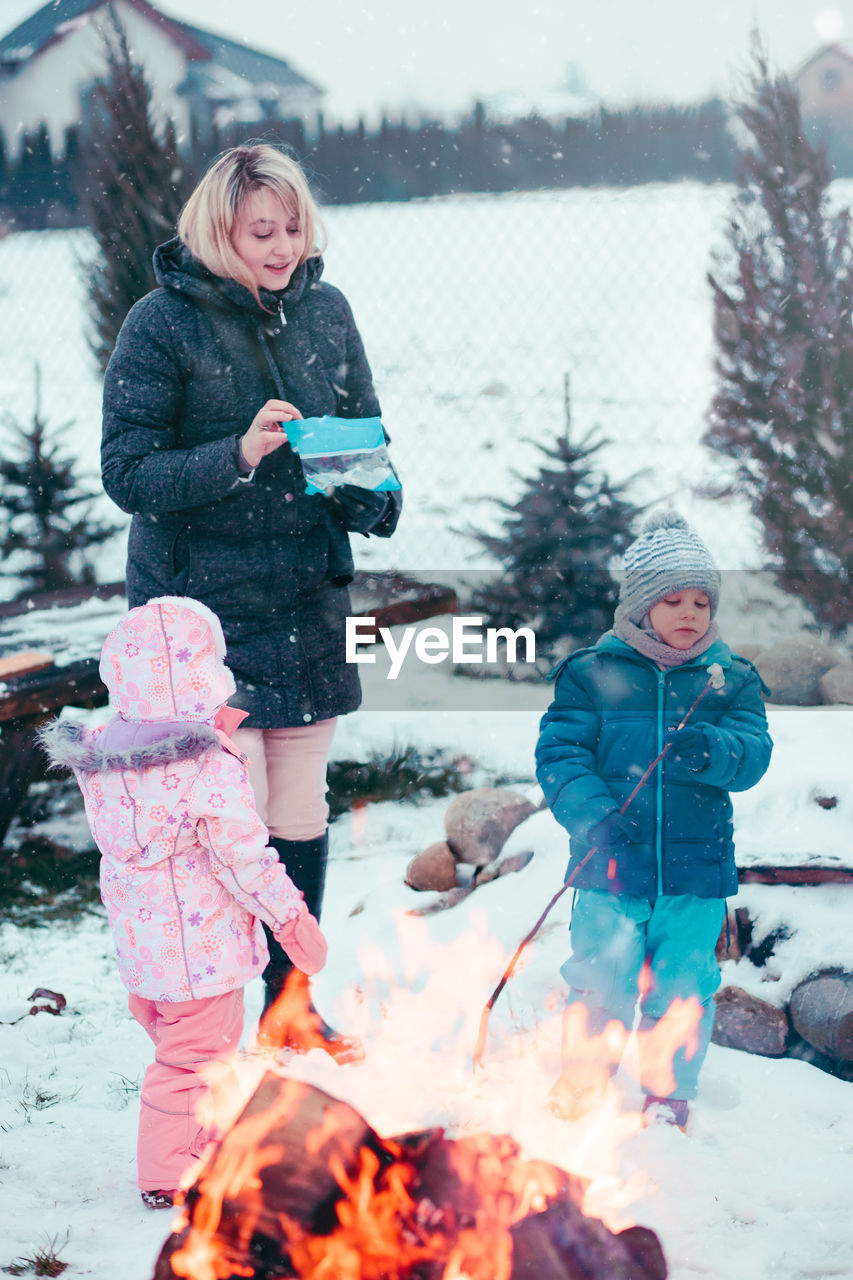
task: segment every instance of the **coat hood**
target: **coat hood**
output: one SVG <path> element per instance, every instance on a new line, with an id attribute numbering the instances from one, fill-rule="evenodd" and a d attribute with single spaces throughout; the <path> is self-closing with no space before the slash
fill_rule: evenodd
<path id="1" fill-rule="evenodd" d="M 225 643 L 218 617 L 202 603 L 186 597 L 160 597 L 130 611 L 110 632 L 103 647 L 99 671 L 110 695 L 111 706 L 127 721 L 197 722 L 211 720 L 235 690 L 234 678 L 224 663 Z"/>
<path id="2" fill-rule="evenodd" d="M 312 256 L 297 267 L 285 289 L 276 293 L 261 287 L 259 291 L 262 306 L 258 304 L 251 291 L 239 282 L 214 275 L 196 258 L 178 236 L 156 248 L 152 259 L 157 282 L 165 289 L 215 304 L 226 309 L 242 311 L 259 320 L 275 314 L 282 308 L 286 311 L 300 300 L 306 291 L 320 279 L 324 268 L 321 256 Z"/>

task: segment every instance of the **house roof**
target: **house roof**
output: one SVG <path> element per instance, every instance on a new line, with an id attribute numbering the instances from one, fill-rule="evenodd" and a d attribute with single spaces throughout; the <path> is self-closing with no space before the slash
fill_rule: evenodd
<path id="1" fill-rule="evenodd" d="M 263 82 L 288 87 L 302 86 L 322 92 L 321 88 L 298 73 L 284 60 L 265 53 L 253 47 L 188 24 L 180 24 L 189 35 L 206 49 L 212 62 L 253 83 Z"/>
<path id="2" fill-rule="evenodd" d="M 813 64 L 822 60 L 829 54 L 837 56 L 849 63 L 853 63 L 853 50 L 838 43 L 830 43 L 822 46 L 809 55 L 791 74 L 792 80 L 797 81 Z"/>
<path id="3" fill-rule="evenodd" d="M 0 39 L 0 63 L 10 69 L 19 67 L 66 35 L 74 23 L 105 4 L 108 0 L 50 0 L 45 5 Z M 126 0 L 132 7 L 161 24 L 182 48 L 188 58 L 203 58 L 209 56 L 208 49 L 189 38 L 189 32 L 182 29 L 183 25 L 161 13 L 145 0 Z"/>
<path id="4" fill-rule="evenodd" d="M 249 82 L 261 81 L 289 88 L 299 86 L 322 92 L 318 87 L 297 73 L 287 62 L 249 46 L 169 17 L 145 0 L 125 0 L 129 5 L 161 26 L 181 48 L 189 62 L 214 62 Z M 0 67 L 10 71 L 17 69 L 65 35 L 70 24 L 106 4 L 108 0 L 51 0 L 0 39 Z"/>

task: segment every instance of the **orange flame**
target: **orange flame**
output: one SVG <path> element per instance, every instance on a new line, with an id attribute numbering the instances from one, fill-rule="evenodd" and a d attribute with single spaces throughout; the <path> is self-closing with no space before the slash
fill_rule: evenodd
<path id="1" fill-rule="evenodd" d="M 258 1047 L 276 1049 L 288 1047 L 304 1053 L 313 1048 L 324 1048 L 326 1043 L 321 1033 L 323 1021 L 311 1003 L 309 980 L 299 969 L 292 969 L 280 994 L 261 1019 L 257 1039 Z"/>
<path id="2" fill-rule="evenodd" d="M 244 1113 L 239 1126 L 239 1140 L 223 1142 L 216 1150 L 215 1159 L 204 1168 L 196 1184 L 197 1200 L 193 1207 L 188 1235 L 181 1248 L 172 1255 L 171 1266 L 176 1275 L 193 1280 L 222 1280 L 232 1274 L 251 1276 L 254 1270 L 239 1270 L 235 1266 L 241 1251 L 245 1252 L 265 1208 L 262 1195 L 261 1171 L 279 1162 L 282 1152 L 281 1145 L 263 1142 L 277 1126 L 282 1125 L 294 1114 L 301 1098 L 302 1088 L 297 1082 L 283 1081 L 271 1105 L 252 1115 Z M 231 1242 L 234 1251 L 227 1249 L 218 1237 L 226 1201 L 238 1201 L 240 1208 L 236 1238 Z"/>
<path id="3" fill-rule="evenodd" d="M 207 1160 L 179 1220 L 186 1236 L 170 1259 L 174 1274 L 192 1280 L 215 1280 L 253 1274 L 246 1261 L 255 1231 L 280 1240 L 298 1275 L 317 1280 L 391 1280 L 425 1261 L 442 1266 L 442 1280 L 508 1280 L 512 1268 L 512 1226 L 567 1193 L 615 1229 L 625 1226 L 624 1207 L 643 1192 L 641 1173 L 620 1176 L 616 1159 L 619 1143 L 642 1128 L 639 1113 L 623 1111 L 612 1078 L 618 1066 L 635 1075 L 637 1052 L 644 1087 L 664 1097 L 673 1089 L 672 1061 L 676 1052 L 695 1053 L 701 1008 L 695 1000 L 677 1001 L 652 1030 L 637 1033 L 635 1050 L 623 1025 L 612 1021 L 600 1035 L 589 1034 L 584 1006 L 571 1005 L 562 1017 L 562 1070 L 573 1065 L 589 1086 L 587 1107 L 563 1114 L 575 1123 L 570 1131 L 556 1124 L 544 1104 L 560 1051 L 557 1013 L 531 1028 L 504 1029 L 500 1047 L 476 1079 L 470 1073 L 469 1047 L 479 1008 L 479 995 L 497 966 L 494 938 L 463 935 L 439 947 L 425 922 L 406 919 L 398 969 L 389 953 L 374 944 L 363 967 L 372 980 L 349 1010 L 370 1023 L 368 1064 L 343 1070 L 325 1054 L 287 1060 L 289 1070 L 359 1098 L 363 1112 L 382 1115 L 385 1132 L 398 1132 L 438 1114 L 458 1115 L 482 1130 L 511 1128 L 543 1161 L 524 1159 L 515 1138 L 465 1134 L 448 1146 L 448 1176 L 471 1188 L 464 1213 L 450 1208 L 438 1191 L 423 1191 L 405 1158 L 405 1141 L 381 1140 L 386 1151 L 404 1152 L 401 1160 L 386 1161 L 369 1145 L 354 1149 L 337 1140 L 348 1121 L 332 1106 L 299 1139 L 307 1157 L 323 1156 L 335 1202 L 333 1223 L 313 1233 L 302 1217 L 265 1197 L 264 1174 L 287 1156 L 279 1131 L 294 1115 L 305 1086 L 295 1079 L 283 1079 L 272 1055 L 279 1043 L 321 1048 L 320 1017 L 311 1009 L 307 981 L 296 974 L 264 1021 L 257 1043 L 266 1055 L 260 1070 L 276 1071 L 276 1088 L 253 1113 L 251 1101 L 235 1126 Z M 567 1139 L 571 1141 L 571 1167 L 584 1175 L 583 1181 L 545 1162 L 552 1153 L 563 1164 Z M 241 1081 L 259 1068 L 257 1056 L 239 1064 Z M 221 1089 L 234 1111 L 234 1072 Z"/>

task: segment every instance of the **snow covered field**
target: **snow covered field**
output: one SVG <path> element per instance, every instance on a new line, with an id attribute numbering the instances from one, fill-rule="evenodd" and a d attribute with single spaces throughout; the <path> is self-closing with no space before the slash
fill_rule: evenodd
<path id="1" fill-rule="evenodd" d="M 659 1232 L 673 1280 L 737 1273 L 758 1280 L 826 1280 L 853 1275 L 849 1192 L 853 1170 L 853 1087 L 798 1061 L 761 1059 L 712 1045 L 688 1131 L 639 1127 L 631 1053 L 598 1112 L 574 1125 L 555 1120 L 544 1104 L 559 1067 L 559 1013 L 570 903 L 561 901 L 495 1009 L 483 1069 L 470 1071 L 479 1013 L 514 948 L 563 878 L 566 839 L 548 813 L 535 814 L 512 835 L 508 850 L 536 850 L 528 869 L 485 886 L 451 911 L 419 920 L 404 913 L 425 900 L 402 884 L 408 858 L 443 834 L 444 799 L 418 805 L 375 805 L 335 824 L 324 925 L 331 944 L 329 964 L 314 986 L 322 1012 L 366 1039 L 366 1063 L 340 1068 L 317 1051 L 285 1067 L 353 1103 L 381 1133 L 441 1123 L 452 1133 L 511 1132 L 526 1149 L 591 1179 L 586 1208 L 616 1228 L 638 1221 Z M 511 470 L 531 465 L 526 435 L 547 439 L 562 427 L 563 374 L 570 373 L 575 429 L 598 424 L 613 441 L 603 458 L 614 477 L 648 466 L 637 500 L 674 500 L 697 525 L 726 569 L 760 563 L 759 543 L 737 502 L 720 509 L 691 493 L 710 465 L 699 440 L 710 388 L 709 253 L 721 235 L 730 192 L 685 185 L 616 192 L 568 192 L 331 210 L 327 275 L 350 295 L 368 347 L 408 497 L 400 539 L 365 545 L 362 564 L 428 571 L 467 565 L 472 546 L 454 530 L 489 513 L 488 496 L 512 492 Z M 38 929 L 0 925 L 0 1269 L 54 1241 L 73 1278 L 149 1280 L 170 1216 L 143 1211 L 136 1195 L 134 1161 L 137 1089 L 149 1057 L 148 1039 L 127 1013 L 103 913 L 95 908 L 74 922 Z M 38 233 L 0 241 L 0 397 L 22 419 L 31 411 L 30 361 L 42 361 L 44 410 L 53 423 L 75 420 L 68 439 L 94 476 L 98 441 L 98 387 L 81 334 L 84 310 L 73 261 L 87 246 L 80 233 Z M 769 708 L 777 751 L 762 784 L 735 800 L 740 861 L 850 862 L 853 852 L 852 707 L 824 709 Z M 367 670 L 367 707 L 341 724 L 333 751 L 342 759 L 410 743 L 471 757 L 482 783 L 500 776 L 529 787 L 538 718 L 550 694 L 545 686 L 515 687 L 496 713 L 490 691 L 435 670 L 403 711 L 374 711 L 379 668 Z M 806 889 L 747 886 L 734 904 L 748 906 L 760 937 L 783 922 L 793 929 L 765 969 L 727 962 L 723 978 L 780 1005 L 804 974 L 827 963 L 853 967 L 852 891 L 843 885 Z M 63 991 L 69 1003 L 61 1017 L 24 1017 L 32 989 Z M 247 1051 L 262 998 L 257 982 L 247 989 Z M 104 580 L 123 575 L 119 545 L 100 565 Z M 259 1064 L 249 1051 L 239 1068 L 248 1088 Z M 815 804 L 817 794 L 838 797 L 833 810 Z M 80 829 L 64 829 L 62 840 L 83 839 Z"/>
<path id="2" fill-rule="evenodd" d="M 591 1178 L 586 1209 L 616 1228 L 638 1221 L 659 1232 L 673 1280 L 719 1277 L 723 1265 L 744 1276 L 791 1280 L 850 1277 L 849 1185 L 853 1166 L 853 1087 L 798 1061 L 763 1059 L 712 1045 L 687 1134 L 667 1128 L 639 1129 L 631 1053 L 600 1109 L 580 1123 L 560 1123 L 546 1108 L 547 1093 L 559 1070 L 560 965 L 566 954 L 568 901 L 558 904 L 494 1011 L 483 1069 L 472 1075 L 471 1058 L 480 1012 L 512 951 L 560 882 L 565 860 L 565 837 L 548 813 L 536 814 L 514 832 L 508 850 L 536 849 L 528 869 L 482 888 L 451 911 L 417 920 L 404 912 L 430 898 L 403 886 L 404 869 L 412 854 L 443 834 L 444 799 L 418 805 L 376 805 L 332 827 L 333 860 L 323 923 L 331 942 L 330 963 L 313 988 L 321 1009 L 366 1039 L 366 1063 L 340 1068 L 317 1050 L 285 1067 L 356 1106 L 381 1133 L 442 1123 L 451 1133 L 512 1132 L 527 1151 Z M 56 1239 L 71 1276 L 148 1280 L 170 1218 L 143 1210 L 136 1197 L 134 1159 L 137 1088 L 149 1056 L 148 1039 L 127 1012 L 104 919 L 97 912 L 49 929 L 0 928 L 0 1020 L 25 1014 L 29 992 L 39 985 L 64 992 L 69 1007 L 58 1019 L 43 1014 L 0 1029 L 0 1268 Z M 767 779 L 737 802 L 738 834 L 746 859 L 819 852 L 826 858 L 853 847 L 853 790 L 848 767 L 853 711 L 770 709 L 777 753 Z M 537 716 L 526 707 L 519 712 L 359 712 L 342 724 L 335 753 L 352 758 L 405 741 L 471 755 L 485 776 L 503 776 L 530 785 Z M 829 962 L 853 966 L 850 889 L 834 886 L 801 890 L 750 885 L 735 902 L 750 907 L 761 933 L 785 918 L 795 935 L 778 947 L 769 976 L 746 961 L 725 965 L 724 978 L 776 1002 L 810 969 Z M 262 1000 L 259 981 L 247 988 L 247 1047 Z M 817 784 L 840 798 L 831 812 L 812 803 Z M 240 1066 L 248 1089 L 259 1064 L 249 1054 Z"/>
<path id="3" fill-rule="evenodd" d="M 344 289 L 353 306 L 375 375 L 394 455 L 406 486 L 406 521 L 390 545 L 373 540 L 360 548 L 364 567 L 396 566 L 408 570 L 458 569 L 489 561 L 459 531 L 470 523 L 489 528 L 498 518 L 490 499 L 514 492 L 513 471 L 527 472 L 540 457 L 528 440 L 550 441 L 564 426 L 564 377 L 569 377 L 573 432 L 577 438 L 594 426 L 612 443 L 598 456 L 614 480 L 645 470 L 632 492 L 638 502 L 677 498 L 728 570 L 761 562 L 750 520 L 736 504 L 731 520 L 689 491 L 709 475 L 710 457 L 699 441 L 711 390 L 711 305 L 706 273 L 723 238 L 732 189 L 682 183 L 620 190 L 600 189 L 453 198 L 329 209 L 326 278 Z M 93 252 L 88 232 L 22 232 L 0 241 L 0 402 L 23 421 L 33 413 L 33 362 L 42 365 L 42 406 L 50 423 L 68 427 L 69 446 L 96 485 L 100 423 L 100 383 L 84 337 L 89 320 L 80 264 Z M 123 576 L 122 546 L 99 558 L 102 578 Z"/>

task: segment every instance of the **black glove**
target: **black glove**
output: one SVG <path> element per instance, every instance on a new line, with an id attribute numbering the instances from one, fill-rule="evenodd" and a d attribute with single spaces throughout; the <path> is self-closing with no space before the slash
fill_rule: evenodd
<path id="1" fill-rule="evenodd" d="M 680 729 L 671 729 L 666 732 L 664 739 L 664 746 L 669 745 L 667 760 L 690 772 L 701 772 L 706 766 L 710 759 L 708 742 L 705 732 L 697 725 L 688 725 Z"/>
<path id="2" fill-rule="evenodd" d="M 591 846 L 595 846 L 604 853 L 629 843 L 637 843 L 641 837 L 640 829 L 637 823 L 627 816 L 614 810 L 591 828 L 588 834 L 588 839 Z"/>
<path id="3" fill-rule="evenodd" d="M 390 506 L 389 493 L 382 491 L 375 491 L 347 483 L 335 486 L 328 499 L 335 505 L 347 530 L 364 534 L 368 534 L 381 523 L 388 513 Z"/>

